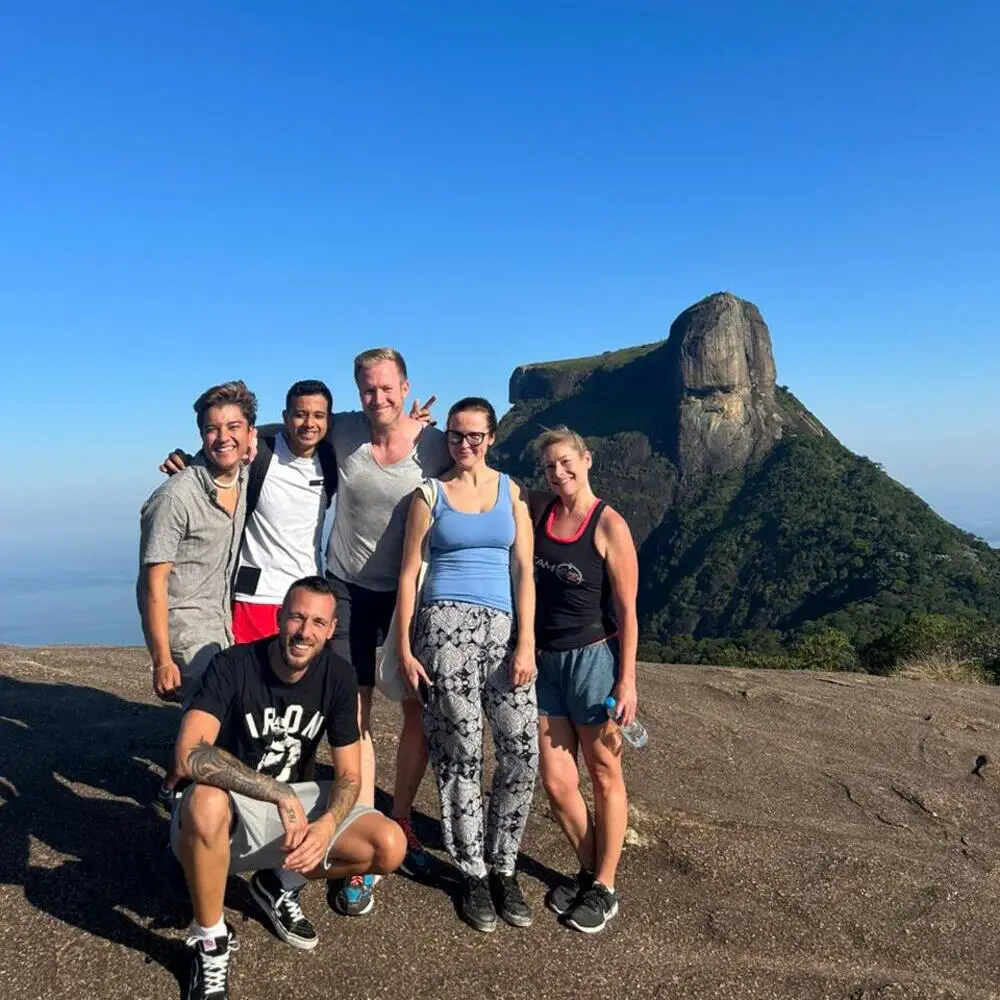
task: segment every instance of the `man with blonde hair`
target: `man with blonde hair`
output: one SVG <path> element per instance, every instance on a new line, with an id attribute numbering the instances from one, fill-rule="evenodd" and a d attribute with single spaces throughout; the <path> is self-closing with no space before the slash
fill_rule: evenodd
<path id="1" fill-rule="evenodd" d="M 374 757 L 371 729 L 371 709 L 375 680 L 376 648 L 386 641 L 395 603 L 410 496 L 423 479 L 438 476 L 452 464 L 443 432 L 425 423 L 432 396 L 422 410 L 417 404 L 408 416 L 403 408 L 410 389 L 403 355 L 391 348 L 376 348 L 362 352 L 354 359 L 354 374 L 363 410 L 335 415 L 329 435 L 337 460 L 339 485 L 336 513 L 328 547 L 326 572 L 338 602 L 337 628 L 330 645 L 354 666 L 359 692 L 359 721 L 362 743 L 362 783 L 360 801 L 370 806 L 374 801 Z M 411 875 L 425 874 L 427 859 L 410 825 L 409 812 L 428 762 L 420 702 L 403 702 L 403 725 L 397 752 L 393 816 L 406 833 L 409 849 L 401 867 Z M 361 915 L 372 910 L 373 875 L 352 876 L 335 896 L 334 908 L 345 915 Z"/>

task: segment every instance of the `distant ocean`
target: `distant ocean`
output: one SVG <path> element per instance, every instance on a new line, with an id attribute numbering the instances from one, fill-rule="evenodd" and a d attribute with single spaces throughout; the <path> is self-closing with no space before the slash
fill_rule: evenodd
<path id="1" fill-rule="evenodd" d="M 102 568 L 81 569 L 23 570 L 12 564 L 0 565 L 0 643 L 30 646 L 62 644 L 98 645 L 143 645 L 143 640 L 134 593 L 136 569 L 130 558 L 124 557 L 109 560 Z M 1000 547 L 1000 536 L 986 540 L 994 547 Z"/>
<path id="2" fill-rule="evenodd" d="M 25 572 L 8 565 L 0 569 L 0 643 L 24 645 L 80 644 L 93 645 L 143 645 L 143 640 L 135 598 L 136 569 L 132 566 L 100 569 L 54 569 L 48 572 Z"/>

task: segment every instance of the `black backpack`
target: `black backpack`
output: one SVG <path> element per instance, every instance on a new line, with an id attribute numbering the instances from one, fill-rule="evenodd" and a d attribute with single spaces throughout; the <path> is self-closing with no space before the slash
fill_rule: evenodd
<path id="1" fill-rule="evenodd" d="M 256 507 L 267 471 L 274 453 L 276 435 L 258 436 L 258 450 L 249 470 L 246 506 L 246 515 L 248 520 Z M 337 466 L 334 450 L 328 440 L 324 439 L 317 445 L 317 454 L 322 470 L 327 509 L 330 506 L 337 488 L 338 480 Z"/>

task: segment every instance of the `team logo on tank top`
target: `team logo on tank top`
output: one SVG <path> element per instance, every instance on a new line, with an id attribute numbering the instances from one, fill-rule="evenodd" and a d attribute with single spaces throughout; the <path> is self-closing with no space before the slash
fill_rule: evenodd
<path id="1" fill-rule="evenodd" d="M 571 562 L 552 563 L 536 555 L 534 561 L 536 567 L 553 573 L 560 582 L 572 586 L 578 586 L 584 582 L 583 572 Z"/>
<path id="2" fill-rule="evenodd" d="M 562 582 L 566 584 L 575 586 L 583 583 L 584 579 L 582 571 L 572 563 L 566 562 L 557 565 L 555 571 L 557 578 Z"/>

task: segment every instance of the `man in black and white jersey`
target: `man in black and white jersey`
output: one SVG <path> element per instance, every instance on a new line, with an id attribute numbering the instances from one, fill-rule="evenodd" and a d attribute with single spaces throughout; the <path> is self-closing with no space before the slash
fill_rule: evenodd
<path id="1" fill-rule="evenodd" d="M 367 872 L 386 874 L 398 868 L 408 846 L 400 826 L 358 800 L 361 783 L 361 746 L 357 718 L 357 689 L 353 667 L 328 646 L 336 622 L 336 602 L 328 581 L 316 575 L 293 582 L 280 611 L 278 636 L 231 647 L 213 658 L 183 720 L 175 752 L 175 768 L 189 783 L 172 817 L 171 846 L 184 868 L 195 919 L 187 942 L 194 952 L 188 1000 L 226 1000 L 234 932 L 224 919 L 224 893 L 229 872 L 251 871 L 250 892 L 282 941 L 305 951 L 317 947 L 317 933 L 300 906 L 299 893 L 309 879 L 336 879 Z M 328 741 L 336 780 L 316 783 L 307 780 L 323 734 Z"/>

